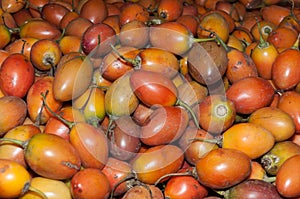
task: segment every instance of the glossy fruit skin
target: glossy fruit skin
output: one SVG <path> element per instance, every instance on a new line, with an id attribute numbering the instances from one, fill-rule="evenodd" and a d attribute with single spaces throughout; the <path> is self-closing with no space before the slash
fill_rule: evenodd
<path id="1" fill-rule="evenodd" d="M 27 168 L 27 164 L 24 157 L 24 149 L 21 147 L 16 145 L 9 142 L 2 141 L 0 145 L 0 159 L 7 159 L 12 160 L 17 162 L 26 168 Z M 24 141 L 29 140 L 32 136 L 36 134 L 41 133 L 41 130 L 36 126 L 32 124 L 22 124 L 12 129 L 6 133 L 3 137 L 4 138 L 16 139 L 19 140 Z"/>
<path id="2" fill-rule="evenodd" d="M 202 15 L 200 19 L 199 24 L 197 31 L 197 36 L 200 38 L 207 37 L 212 33 L 208 31 L 205 30 L 209 30 L 214 32 L 226 43 L 229 37 L 229 25 L 228 21 L 224 18 L 222 14 L 219 13 L 222 11 L 210 11 L 212 12 L 207 12 L 203 15 Z"/>
<path id="3" fill-rule="evenodd" d="M 153 184 L 161 177 L 167 174 L 176 172 L 180 169 L 184 159 L 183 152 L 180 148 L 174 145 L 162 145 L 151 147 L 144 152 L 139 155 L 132 163 L 132 168 L 134 172 L 136 172 L 138 180 L 144 183 L 149 184 Z"/>
<path id="4" fill-rule="evenodd" d="M 295 125 L 293 120 L 290 115 L 287 114 L 287 113 L 280 109 L 276 107 L 263 107 L 253 112 L 249 117 L 248 122 L 257 124 L 263 127 L 268 130 L 272 133 L 274 137 L 276 142 L 286 140 L 292 136 L 295 132 Z"/>
<path id="5" fill-rule="evenodd" d="M 141 127 L 134 122 L 130 116 L 125 115 L 118 118 L 114 120 L 114 123 L 115 127 L 109 130 L 107 134 L 107 138 L 109 139 L 110 152 L 111 156 L 116 158 L 120 160 L 129 160 L 136 156 L 139 151 L 141 147 L 140 132 Z"/>
<path id="6" fill-rule="evenodd" d="M 117 55 L 116 52 L 112 51 L 111 52 L 104 56 L 103 59 L 102 63 L 100 65 L 100 72 L 103 77 L 104 78 L 112 82 L 114 81 L 123 75 L 127 72 L 133 69 L 134 66 L 130 63 L 124 60 Z M 123 56 L 129 59 L 136 59 L 137 54 L 140 53 L 138 49 L 134 47 L 123 46 L 117 49 L 117 51 Z"/>
<path id="7" fill-rule="evenodd" d="M 223 142 L 222 146 L 223 148 L 227 148 L 236 149 L 241 151 L 248 155 L 251 159 L 255 159 L 263 155 L 271 149 L 274 145 L 275 141 L 274 137 L 271 132 L 256 124 L 250 123 L 237 123 L 231 127 L 223 133 Z"/>
<path id="8" fill-rule="evenodd" d="M 155 26 L 151 26 L 149 34 L 150 34 L 150 41 L 151 45 L 155 47 L 164 49 L 169 51 L 177 55 L 182 55 L 188 51 L 191 47 L 193 43 L 193 36 L 191 32 L 183 25 L 177 22 L 166 22 Z"/>
<path id="9" fill-rule="evenodd" d="M 28 171 L 20 164 L 14 161 L 10 160 L 0 159 L 0 168 L 2 172 L 0 174 L 1 179 L 0 186 L 0 197 L 3 198 L 16 198 L 22 195 L 23 191 L 27 191 L 25 187 L 29 185 L 31 178 L 31 177 Z"/>
<path id="10" fill-rule="evenodd" d="M 212 95 L 207 96 L 199 105 L 199 123 L 202 128 L 207 131 L 211 133 L 216 134 L 221 133 L 231 127 L 235 119 L 236 113 L 235 106 L 234 108 L 234 103 L 223 95 L 212 94 Z"/>
<path id="11" fill-rule="evenodd" d="M 279 193 L 284 197 L 299 197 L 300 195 L 299 186 L 300 182 L 300 178 L 299 173 L 300 175 L 299 169 L 300 159 L 300 155 L 294 155 L 288 159 L 283 163 L 281 167 L 278 171 L 276 177 L 276 186 Z"/>
<path id="12" fill-rule="evenodd" d="M 228 64 L 226 72 L 226 76 L 229 80 L 232 84 L 233 83 L 245 77 L 253 76 L 257 77 L 258 75 L 257 69 L 252 59 L 249 55 L 244 52 L 240 51 L 236 49 L 231 49 L 227 54 L 228 60 Z"/>
<path id="13" fill-rule="evenodd" d="M 34 69 L 33 65 L 31 63 L 26 57 L 26 56 L 20 53 L 16 53 L 8 56 L 4 61 L 1 66 L 0 71 L 0 87 L 2 91 L 6 95 L 11 95 L 23 98 L 27 93 L 29 89 L 33 83 L 35 78 Z"/>
<path id="14" fill-rule="evenodd" d="M 82 36 L 82 40 L 81 45 L 82 43 L 82 49 L 85 54 L 89 54 L 90 53 L 94 56 L 98 56 L 100 57 L 105 55 L 111 51 L 111 46 L 109 45 L 115 45 L 117 41 L 115 36 L 116 34 L 114 30 L 111 26 L 108 25 L 103 23 L 97 23 L 88 27 Z"/>
<path id="15" fill-rule="evenodd" d="M 46 195 L 48 199 L 59 199 L 57 198 L 72 199 L 69 187 L 63 182 L 59 180 L 55 180 L 38 176 L 37 177 L 33 177 L 31 180 L 30 185 L 35 188 L 42 192 Z M 21 199 L 40 199 L 41 197 L 36 193 L 32 191 L 29 191 L 20 197 L 18 198 Z"/>
<path id="16" fill-rule="evenodd" d="M 51 116 L 45 125 L 45 127 L 43 133 L 55 134 L 60 136 L 67 140 L 69 140 L 70 136 L 69 134 L 70 132 L 70 128 L 64 123 L 61 120 L 54 116 Z M 56 113 L 59 115 L 63 118 L 70 122 L 86 122 L 83 113 L 79 110 L 78 110 L 71 106 L 64 106 Z"/>
<path id="17" fill-rule="evenodd" d="M 77 172 L 72 178 L 70 184 L 70 188 L 73 198 L 90 199 L 105 199 L 109 197 L 110 192 L 111 188 L 108 180 L 104 173 L 99 169 L 91 168 L 86 168 Z"/>
<path id="18" fill-rule="evenodd" d="M 141 69 L 148 71 L 151 71 L 160 73 L 170 78 L 174 78 L 178 73 L 180 68 L 177 57 L 172 53 L 169 51 L 158 48 L 150 47 L 145 49 L 141 50 L 137 56 L 141 59 Z"/>
<path id="19" fill-rule="evenodd" d="M 274 89 L 270 83 L 266 80 L 262 78 L 258 77 L 247 77 L 236 82 L 231 85 L 226 92 L 226 94 L 227 98 L 233 101 L 235 105 L 236 111 L 237 113 L 246 114 L 250 114 L 256 110 L 258 109 L 269 105 L 273 99 L 274 95 Z M 248 86 L 251 85 L 251 87 Z"/>
<path id="20" fill-rule="evenodd" d="M 83 94 L 90 85 L 92 79 L 93 71 L 93 67 L 91 63 L 89 58 L 85 56 L 77 56 L 64 63 L 58 64 L 54 78 L 53 85 L 53 92 L 55 99 L 62 102 L 71 100 Z"/>
<path id="21" fill-rule="evenodd" d="M 33 38 L 42 39 L 59 39 L 60 35 L 61 37 L 61 32 L 56 26 L 45 20 L 39 18 L 36 18 L 32 19 L 23 24 L 20 28 L 19 36 L 22 38 L 33 37 Z"/>
<path id="22" fill-rule="evenodd" d="M 274 45 L 267 42 L 268 43 L 264 44 L 258 43 L 254 48 L 251 53 L 251 57 L 254 62 L 256 66 L 257 70 L 259 76 L 265 79 L 271 79 L 272 75 L 272 66 L 275 60 L 279 53 L 277 49 Z"/>
<path id="23" fill-rule="evenodd" d="M 27 113 L 27 106 L 25 101 L 21 98 L 13 96 L 4 96 L 0 98 L 0 135 L 2 136 L 8 131 L 22 124 L 24 121 L 26 117 Z"/>
<path id="24" fill-rule="evenodd" d="M 277 88 L 283 90 L 288 90 L 294 88 L 300 81 L 300 67 L 299 69 L 300 61 L 300 53 L 298 50 L 294 49 L 287 49 L 279 54 L 275 60 L 273 64 L 272 71 L 272 79 Z"/>
<path id="25" fill-rule="evenodd" d="M 30 54 L 32 45 L 37 41 L 39 40 L 37 39 L 32 37 L 28 37 L 26 38 L 21 38 L 9 43 L 5 48 L 5 50 L 11 54 L 16 53 L 20 53 L 26 56 L 27 59 L 30 60 Z"/>
<path id="26" fill-rule="evenodd" d="M 272 149 L 267 153 L 260 159 L 261 163 L 261 164 L 267 173 L 271 175 L 276 175 L 278 171 L 284 162 L 289 158 L 295 155 L 300 154 L 300 146 L 293 142 L 289 140 L 285 140 L 287 141 L 276 142 Z"/>
<path id="27" fill-rule="evenodd" d="M 90 0 L 92 1 L 87 1 L 84 3 L 83 4 L 79 12 L 80 16 L 85 18 L 91 21 L 93 24 L 102 22 L 108 15 L 108 12 L 106 2 L 102 0 Z"/>
<path id="28" fill-rule="evenodd" d="M 81 160 L 82 166 L 86 168 L 90 167 L 91 168 L 95 168 L 102 169 L 106 163 L 108 158 L 109 149 L 107 139 L 104 134 L 104 132 L 100 129 L 98 129 L 87 123 L 81 122 L 75 124 L 72 128 L 70 132 L 70 142 L 76 150 Z"/>
<path id="29" fill-rule="evenodd" d="M 82 39 L 82 37 L 84 33 L 89 27 L 93 25 L 93 23 L 87 19 L 76 15 L 77 16 L 72 16 L 75 18 L 71 20 L 65 25 L 65 35 L 77 36 L 78 37 Z M 82 27 L 79 30 L 78 26 Z"/>
<path id="30" fill-rule="evenodd" d="M 142 5 L 135 3 L 127 3 L 129 4 L 124 4 L 120 9 L 120 13 L 119 18 L 120 22 L 120 26 L 122 26 L 127 23 L 131 21 L 136 20 L 143 22 L 144 22 L 148 21 L 149 17 L 149 13 Z"/>
<path id="31" fill-rule="evenodd" d="M 53 67 L 57 67 L 56 66 L 60 60 L 62 53 L 60 48 L 57 42 L 53 40 L 47 39 L 40 39 L 32 45 L 30 54 L 30 58 L 31 62 L 35 67 L 36 68 L 43 71 L 44 70 L 49 70 Z"/>
<path id="32" fill-rule="evenodd" d="M 217 82 L 221 80 L 227 69 L 228 61 L 227 53 L 224 47 L 219 45 L 216 42 L 212 41 L 211 42 L 195 43 L 191 49 L 188 53 L 188 69 L 190 74 L 198 83 L 206 85 L 212 85 Z"/>
<path id="33" fill-rule="evenodd" d="M 141 133 L 140 137 L 142 142 L 147 145 L 152 146 L 164 144 L 168 144 L 174 142 L 181 137 L 185 130 L 188 125 L 189 120 L 189 116 L 187 112 L 183 109 L 179 107 L 175 106 L 163 106 L 154 110 L 150 116 L 147 123 L 141 127 Z"/>
<path id="34" fill-rule="evenodd" d="M 40 124 L 44 124 L 48 121 L 52 114 L 49 111 L 43 104 L 43 99 L 41 95 L 42 94 L 46 95 L 46 97 L 45 101 L 51 110 L 55 112 L 59 110 L 62 106 L 62 102 L 59 101 L 54 98 L 53 93 L 53 85 L 54 77 L 50 76 L 46 76 L 39 79 L 33 83 L 28 92 L 26 98 L 28 113 L 31 120 Z"/>
<path id="35" fill-rule="evenodd" d="M 62 180 L 67 179 L 73 176 L 80 169 L 81 163 L 80 157 L 75 149 L 69 142 L 62 138 L 56 135 L 50 134 L 39 133 L 31 137 L 31 138 L 26 145 L 25 150 L 25 159 L 31 169 L 36 173 L 43 177 L 51 179 Z"/>
<path id="36" fill-rule="evenodd" d="M 133 20 L 121 26 L 119 34 L 119 39 L 122 46 L 131 46 L 140 49 L 144 47 L 148 44 L 149 38 L 149 28 L 146 24 L 142 22 L 137 20 Z"/>
<path id="37" fill-rule="evenodd" d="M 268 199 L 280 199 L 282 198 L 279 194 L 275 186 L 272 184 L 268 182 L 262 180 L 258 180 L 254 179 L 255 180 L 246 180 L 239 184 L 229 189 L 226 194 L 226 198 L 231 199 L 250 199 L 254 197 L 255 198 Z"/>
<path id="38" fill-rule="evenodd" d="M 104 97 L 105 97 L 104 91 L 99 88 L 95 87 L 97 88 L 89 88 L 80 96 L 73 101 L 73 107 L 77 109 L 82 111 L 85 118 L 87 122 L 96 126 L 96 125 L 104 119 L 105 115 Z"/>
<path id="39" fill-rule="evenodd" d="M 197 140 L 197 138 L 206 139 L 212 139 L 213 137 L 212 135 L 202 129 L 198 129 L 194 127 L 192 127 L 188 126 L 183 135 L 181 136 L 179 140 L 179 144 L 180 148 L 184 151 L 185 160 L 190 164 L 194 166 L 195 166 L 199 159 L 201 159 L 205 154 L 214 149 L 218 148 L 217 144 L 210 143 L 203 141 Z"/>
<path id="40" fill-rule="evenodd" d="M 160 17 L 166 21 L 173 21 L 175 20 L 182 15 L 183 9 L 183 5 L 181 1 L 179 0 L 161 0 L 158 5 L 157 12 L 159 17 Z"/>
<path id="41" fill-rule="evenodd" d="M 281 96 L 278 103 L 278 108 L 286 112 L 292 117 L 295 124 L 297 134 L 299 132 L 300 132 L 300 93 L 299 93 L 295 91 L 285 91 Z"/>
<path id="42" fill-rule="evenodd" d="M 164 192 L 165 197 L 171 199 L 184 199 L 199 198 L 197 199 L 203 198 L 208 195 L 208 191 L 207 188 L 200 184 L 194 177 L 190 176 L 174 176 L 169 179 L 166 185 Z"/>
<path id="43" fill-rule="evenodd" d="M 177 94 L 178 92 L 176 87 L 170 79 L 166 77 L 162 74 L 154 72 L 142 70 L 136 70 L 138 71 L 134 71 L 130 77 L 130 84 L 132 89 L 135 94 L 143 103 L 149 107 L 156 105 L 167 106 L 171 106 L 175 104 L 177 100 Z"/>
<path id="44" fill-rule="evenodd" d="M 215 189 L 223 189 L 228 188 L 237 184 L 241 182 L 247 178 L 250 174 L 251 170 L 251 161 L 249 157 L 244 153 L 238 150 L 234 149 L 219 148 L 210 151 L 202 158 L 196 163 L 196 170 L 199 182 L 205 186 Z"/>
<path id="45" fill-rule="evenodd" d="M 133 72 L 134 71 L 129 71 L 122 76 L 120 77 L 111 84 L 108 88 L 105 95 L 105 105 L 106 113 L 110 116 L 118 117 L 126 115 L 129 115 L 133 113 L 137 107 L 139 103 L 139 101 L 130 85 L 130 78 Z"/>
<path id="46" fill-rule="evenodd" d="M 105 166 L 102 170 L 102 171 L 106 176 L 110 184 L 110 187 L 113 189 L 115 185 L 130 175 L 132 171 L 131 170 L 131 165 L 128 163 L 124 161 L 111 157 L 109 157 L 107 162 Z M 115 196 L 119 196 L 123 194 L 130 189 L 130 181 L 126 181 L 118 185 L 114 191 L 113 195 Z"/>

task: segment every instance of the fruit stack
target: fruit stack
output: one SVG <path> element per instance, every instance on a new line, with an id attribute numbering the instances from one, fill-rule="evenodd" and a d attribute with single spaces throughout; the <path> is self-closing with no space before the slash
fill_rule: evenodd
<path id="1" fill-rule="evenodd" d="M 300 22 L 300 0 L 84 0 L 1 0 L 0 45 L 0 198 L 13 199 L 161 199 L 165 198 L 172 199 L 244 199 L 257 198 L 261 199 L 300 198 L 300 59 L 299 44 Z"/>

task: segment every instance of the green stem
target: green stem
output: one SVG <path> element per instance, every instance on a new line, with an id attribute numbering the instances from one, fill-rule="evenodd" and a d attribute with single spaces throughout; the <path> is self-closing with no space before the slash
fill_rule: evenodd
<path id="1" fill-rule="evenodd" d="M 260 35 L 258 46 L 261 48 L 265 48 L 269 46 L 269 43 L 266 41 L 264 39 L 262 35 L 262 31 L 261 28 L 260 23 L 256 17 L 256 21 L 258 26 L 259 35 Z"/>
<path id="2" fill-rule="evenodd" d="M 176 105 L 178 105 L 184 108 L 185 109 L 191 114 L 193 121 L 195 125 L 198 129 L 200 128 L 198 119 L 196 115 L 190 106 L 184 102 L 178 99 L 176 103 Z"/>
<path id="3" fill-rule="evenodd" d="M 211 41 L 215 41 L 217 39 L 213 38 L 209 38 L 211 37 L 207 38 L 194 38 L 193 41 L 194 43 L 198 43 Z"/>
<path id="4" fill-rule="evenodd" d="M 271 183 L 275 182 L 276 180 L 276 176 L 272 177 L 264 177 L 263 180 L 264 181 Z"/>
<path id="5" fill-rule="evenodd" d="M 46 101 L 46 97 L 49 92 L 49 91 L 48 89 L 45 93 L 41 93 L 41 95 L 43 99 L 43 106 L 46 107 L 46 108 L 50 113 L 61 121 L 71 129 L 76 123 L 75 122 L 71 122 L 67 120 L 60 115 L 56 113 L 47 105 Z"/>
<path id="6" fill-rule="evenodd" d="M 110 45 L 111 47 L 116 54 L 122 59 L 127 62 L 131 64 L 136 68 L 139 68 L 141 63 L 141 60 L 137 58 L 135 59 L 127 58 L 120 54 L 120 53 L 111 43 Z"/>
<path id="7" fill-rule="evenodd" d="M 22 147 L 23 148 L 24 148 L 26 141 L 17 140 L 17 139 L 8 138 L 2 137 L 4 138 L 0 138 L 1 143 L 3 141 L 5 141 L 10 142 L 18 145 Z"/>

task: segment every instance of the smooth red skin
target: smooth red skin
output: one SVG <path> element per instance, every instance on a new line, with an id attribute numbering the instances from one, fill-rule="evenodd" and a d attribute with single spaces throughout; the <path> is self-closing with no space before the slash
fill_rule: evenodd
<path id="1" fill-rule="evenodd" d="M 158 5 L 157 12 L 160 17 L 167 21 L 173 21 L 175 20 L 182 15 L 183 9 L 183 5 L 181 1 L 177 0 L 160 0 L 159 4 Z"/>
<path id="2" fill-rule="evenodd" d="M 120 160 L 127 160 L 131 159 L 137 154 L 140 149 L 141 145 L 140 136 L 140 126 L 136 125 L 136 124 L 132 119 L 132 118 L 128 116 L 118 118 L 115 121 L 116 128 L 112 129 L 112 133 L 108 135 L 108 137 L 110 145 L 110 154 L 114 157 Z"/>
<path id="3" fill-rule="evenodd" d="M 34 72 L 34 68 L 30 61 L 25 57 L 25 55 L 19 53 L 15 53 L 8 56 L 3 62 L 0 69 L 0 87 L 2 92 L 6 95 L 12 96 L 16 96 L 22 98 L 26 95 L 29 89 L 34 82 L 35 76 Z"/>
<path id="4" fill-rule="evenodd" d="M 196 171 L 198 175 L 198 179 L 200 183 L 210 188 L 217 189 L 225 189 L 235 185 L 241 182 L 247 178 L 250 174 L 251 170 L 251 159 L 244 153 L 238 150 L 222 148 L 218 148 L 213 150 L 209 152 L 202 158 L 196 163 Z"/>
<path id="5" fill-rule="evenodd" d="M 187 112 L 181 108 L 176 106 L 166 106 L 164 107 L 160 107 L 153 112 L 150 116 L 148 123 L 141 127 L 141 141 L 145 144 L 151 146 L 166 144 L 176 141 L 184 132 L 187 126 L 189 121 L 189 117 Z"/>
<path id="6" fill-rule="evenodd" d="M 276 175 L 276 186 L 278 191 L 281 195 L 285 197 L 292 198 L 300 197 L 300 191 L 299 187 L 300 183 L 300 166 L 299 168 L 300 162 L 300 155 L 294 155 L 285 161 L 281 166 L 278 171 Z"/>
<path id="7" fill-rule="evenodd" d="M 102 170 L 102 171 L 107 177 L 111 187 L 112 188 L 118 183 L 130 175 L 131 175 L 131 167 L 127 162 L 111 157 L 109 157 L 109 158 L 106 165 L 105 166 Z M 117 187 L 114 191 L 114 196 L 119 196 L 125 193 L 130 187 L 128 184 L 129 181 L 125 181 L 117 186 Z"/>
<path id="8" fill-rule="evenodd" d="M 279 54 L 275 60 L 272 67 L 272 79 L 277 88 L 284 90 L 287 90 L 292 88 L 296 86 L 300 81 L 300 66 L 299 68 L 300 62 L 300 53 L 298 50 L 294 49 L 288 49 Z"/>
<path id="9" fill-rule="evenodd" d="M 213 139 L 213 136 L 206 131 L 202 129 L 198 129 L 194 127 L 187 127 L 187 128 L 184 133 L 180 138 L 178 143 L 179 143 L 180 148 L 184 151 L 185 159 L 189 164 L 195 166 L 199 159 L 203 157 L 206 153 L 213 149 L 215 149 L 219 147 L 215 144 L 202 141 L 196 139 Z M 195 139 L 194 141 L 190 140 Z"/>
<path id="10" fill-rule="evenodd" d="M 20 31 L 19 35 L 21 38 L 34 37 L 32 38 L 43 39 L 59 39 L 59 38 L 61 35 L 62 34 L 58 27 L 45 20 L 38 18 L 34 18 L 29 21 L 25 23 L 20 27 Z"/>
<path id="11" fill-rule="evenodd" d="M 175 176 L 168 180 L 168 181 L 165 187 L 164 194 L 166 198 L 175 199 L 200 199 L 206 197 L 208 194 L 208 189 L 199 183 L 194 177 L 190 176 Z"/>
<path id="12" fill-rule="evenodd" d="M 60 22 L 66 13 L 67 14 L 69 11 L 69 9 L 64 6 L 57 3 L 46 3 L 42 8 L 41 12 L 42 18 L 53 24 L 58 27 L 59 27 Z"/>
<path id="13" fill-rule="evenodd" d="M 69 141 L 70 139 L 70 128 L 62 121 L 56 117 L 55 116 L 51 116 L 45 125 L 44 132 L 43 130 L 44 133 L 55 134 Z M 58 114 L 65 119 L 70 122 L 84 122 L 85 120 L 84 115 L 78 110 L 73 109 L 73 107 L 66 106 L 68 107 L 64 107 L 59 110 Z M 76 116 L 78 117 L 74 118 L 75 114 Z M 79 115 L 80 112 L 80 117 Z M 76 114 L 75 113 L 76 110 Z"/>
<path id="14" fill-rule="evenodd" d="M 98 23 L 92 25 L 86 29 L 82 36 L 82 48 L 83 52 L 87 54 L 91 53 L 95 56 L 103 56 L 108 53 L 112 50 L 110 45 L 114 45 L 116 43 L 116 39 L 115 34 L 116 36 L 115 30 L 110 26 L 106 24 L 102 23 Z M 100 42 L 99 40 L 100 37 Z"/>
<path id="15" fill-rule="evenodd" d="M 105 1 L 101 0 L 88 0 L 90 1 L 85 1 L 87 2 L 83 4 L 80 10 L 80 16 L 90 20 L 94 24 L 102 22 L 108 15 L 108 10 Z"/>
<path id="16" fill-rule="evenodd" d="M 238 113 L 245 114 L 250 114 L 256 110 L 263 107 L 268 106 L 272 101 L 274 97 L 275 92 L 273 87 L 270 83 L 269 81 L 259 77 L 246 77 L 234 83 L 230 86 L 226 92 L 226 95 L 228 99 L 234 102 L 236 108 L 236 112 Z"/>
<path id="17" fill-rule="evenodd" d="M 70 184 L 70 188 L 73 198 L 82 199 L 103 199 L 108 198 L 109 194 L 110 194 L 111 188 L 108 180 L 106 176 L 100 169 L 90 168 L 86 168 L 76 173 L 72 178 Z"/>
<path id="18" fill-rule="evenodd" d="M 82 162 L 82 166 L 86 168 L 89 168 L 87 167 L 102 169 L 105 165 L 107 161 L 108 157 L 109 149 L 107 139 L 102 131 L 89 124 L 84 122 L 82 122 L 75 124 L 75 126 L 71 129 L 70 134 L 70 142 L 74 147 L 77 150 Z"/>
<path id="19" fill-rule="evenodd" d="M 295 91 L 285 91 L 280 98 L 278 104 L 278 108 L 286 112 L 292 117 L 295 124 L 297 134 L 298 133 L 300 133 L 300 93 L 299 93 Z"/>
<path id="20" fill-rule="evenodd" d="M 168 106 L 172 106 L 176 103 L 177 99 L 178 92 L 176 87 L 172 81 L 168 78 L 161 74 L 155 72 L 140 70 L 136 70 L 138 71 L 133 72 L 130 78 L 130 83 L 133 91 L 136 95 L 143 103 L 149 107 L 155 105 Z"/>

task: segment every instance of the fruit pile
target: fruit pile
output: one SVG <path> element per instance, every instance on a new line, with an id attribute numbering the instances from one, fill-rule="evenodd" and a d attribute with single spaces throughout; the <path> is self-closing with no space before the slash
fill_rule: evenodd
<path id="1" fill-rule="evenodd" d="M 257 0 L 30 0 L 1 0 L 0 45 L 0 198 L 39 199 L 185 199 L 236 199 L 257 198 L 261 199 L 300 198 L 300 59 L 299 44 L 300 22 L 300 1 Z"/>

